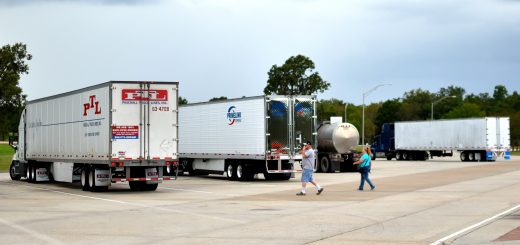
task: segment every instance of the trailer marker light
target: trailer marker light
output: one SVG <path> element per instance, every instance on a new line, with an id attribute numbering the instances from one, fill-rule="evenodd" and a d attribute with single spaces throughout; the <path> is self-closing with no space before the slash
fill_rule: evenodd
<path id="1" fill-rule="evenodd" d="M 169 161 L 166 161 L 166 164 L 167 166 L 171 164 L 170 163 Z"/>
<path id="2" fill-rule="evenodd" d="M 125 164 L 123 162 L 119 162 L 119 167 L 121 167 Z"/>
<path id="3" fill-rule="evenodd" d="M 115 161 L 114 163 L 113 161 L 111 164 L 112 167 L 115 167 L 116 165 Z"/>
<path id="4" fill-rule="evenodd" d="M 175 161 L 174 160 L 173 165 L 177 165 L 178 163 L 179 162 Z"/>

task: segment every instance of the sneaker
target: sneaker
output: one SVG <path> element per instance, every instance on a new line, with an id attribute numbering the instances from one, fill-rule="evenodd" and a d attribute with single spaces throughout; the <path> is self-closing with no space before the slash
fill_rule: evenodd
<path id="1" fill-rule="evenodd" d="M 371 187 L 371 191 L 372 191 L 377 187 L 375 186 L 373 187 Z"/>
<path id="2" fill-rule="evenodd" d="M 363 189 L 356 189 L 359 191 L 363 191 Z"/>
<path id="3" fill-rule="evenodd" d="M 323 192 L 324 188 L 322 188 L 324 187 L 320 188 L 316 194 L 317 195 L 319 195 Z"/>
<path id="4" fill-rule="evenodd" d="M 295 195 L 300 196 L 305 196 L 306 194 L 307 193 L 300 192 Z"/>

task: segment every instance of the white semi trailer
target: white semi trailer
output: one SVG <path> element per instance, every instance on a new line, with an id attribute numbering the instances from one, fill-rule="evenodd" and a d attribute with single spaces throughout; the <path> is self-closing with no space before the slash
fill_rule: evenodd
<path id="1" fill-rule="evenodd" d="M 305 142 L 309 141 L 316 145 L 316 99 L 312 96 L 259 96 L 253 97 L 192 104 L 181 106 L 179 112 L 180 165 L 183 171 L 187 171 L 191 174 L 225 174 L 229 180 L 249 180 L 254 178 L 255 174 L 263 173 L 266 179 L 275 179 L 286 180 L 290 179 L 294 172 L 301 171 L 300 163 L 303 158 L 299 151 Z"/>
<path id="2" fill-rule="evenodd" d="M 25 178 L 30 182 L 51 181 L 71 182 L 80 181 L 83 190 L 97 191 L 106 190 L 114 182 L 129 182 L 131 190 L 155 190 L 160 182 L 177 178 L 175 172 L 178 161 L 177 127 L 178 111 L 177 107 L 178 93 L 178 82 L 128 82 L 112 81 L 74 91 L 28 102 L 21 116 L 19 127 L 19 138 L 16 152 L 9 171 L 13 180 Z"/>
<path id="3" fill-rule="evenodd" d="M 404 122 L 399 122 L 383 125 L 382 135 L 376 137 L 376 151 L 384 153 L 388 160 L 395 158 L 398 160 L 425 160 L 430 156 L 448 156 L 452 155 L 453 151 L 459 151 L 461 160 L 464 161 L 493 161 L 497 159 L 498 153 L 503 153 L 507 157 L 511 148 L 510 143 L 510 121 L 508 117 L 487 117 L 483 118 L 457 119 L 426 121 Z"/>

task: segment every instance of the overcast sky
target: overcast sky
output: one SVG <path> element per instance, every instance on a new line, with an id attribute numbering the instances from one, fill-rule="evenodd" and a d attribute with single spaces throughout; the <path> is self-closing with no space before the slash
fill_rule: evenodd
<path id="1" fill-rule="evenodd" d="M 367 96 L 367 102 L 375 102 L 402 96 L 404 92 L 418 88 L 434 91 L 450 85 L 461 86 L 471 93 L 492 92 L 495 84 L 505 84 L 509 90 L 520 90 L 520 0 L 435 0 L 428 1 L 406 0 L 191 0 L 92 0 L 88 1 L 58 0 L 43 1 L 17 0 L 0 0 L 0 45 L 24 42 L 34 57 L 30 62 L 30 74 L 22 77 L 21 86 L 30 100 L 114 80 L 180 81 L 180 95 L 192 102 L 197 102 L 220 96 L 235 97 L 261 95 L 266 84 L 267 72 L 273 64 L 281 65 L 290 56 L 300 54 L 310 57 L 316 63 L 316 69 L 324 79 L 331 83 L 331 88 L 318 98 L 335 98 L 358 104 L 362 103 L 362 93 L 381 83 L 390 83 Z"/>

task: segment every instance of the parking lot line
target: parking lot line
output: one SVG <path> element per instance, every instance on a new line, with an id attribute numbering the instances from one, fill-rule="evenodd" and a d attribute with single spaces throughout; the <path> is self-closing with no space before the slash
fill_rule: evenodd
<path id="1" fill-rule="evenodd" d="M 520 209 L 520 205 L 518 205 L 505 211 L 501 213 L 489 218 L 470 226 L 451 234 L 440 239 L 432 243 L 431 244 L 431 245 L 435 245 L 444 244 L 444 242 L 467 232 L 475 229 L 481 226 L 492 222 Z"/>
<path id="2" fill-rule="evenodd" d="M 20 186 L 47 191 L 60 194 L 79 197 L 84 198 L 102 201 L 122 204 L 130 206 L 134 206 L 153 209 L 170 212 L 189 215 L 216 220 L 224 221 L 232 223 L 242 224 L 245 222 L 237 220 L 202 214 L 185 211 L 178 210 L 161 207 L 147 205 L 138 203 L 134 203 L 130 202 L 96 197 L 76 194 L 60 191 L 50 189 L 46 188 L 38 187 L 27 185 L 20 185 Z"/>
<path id="3" fill-rule="evenodd" d="M 213 192 L 212 192 L 196 190 L 184 189 L 178 188 L 162 187 L 157 187 L 160 189 L 176 190 L 181 191 L 192 192 L 208 194 L 217 194 Z"/>
<path id="4" fill-rule="evenodd" d="M 21 226 L 6 220 L 0 218 L 0 223 L 1 223 L 14 229 L 18 230 L 27 234 L 33 237 L 52 244 L 67 244 L 60 241 L 31 229 Z"/>

